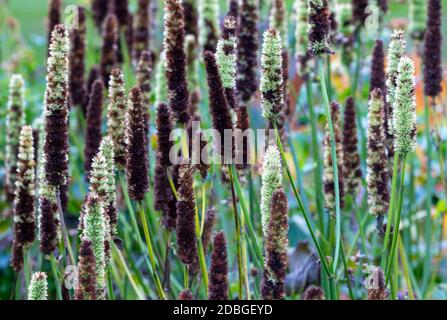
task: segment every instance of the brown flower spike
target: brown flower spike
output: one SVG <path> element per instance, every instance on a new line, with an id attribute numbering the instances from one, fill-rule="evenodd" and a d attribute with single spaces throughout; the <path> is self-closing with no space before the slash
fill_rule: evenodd
<path id="1" fill-rule="evenodd" d="M 83 239 L 81 245 L 79 253 L 78 272 L 78 285 L 76 289 L 75 298 L 77 300 L 97 300 L 96 271 L 96 261 L 92 246 L 92 242 L 87 239 Z"/>
<path id="2" fill-rule="evenodd" d="M 60 0 L 48 0 L 48 9 L 47 30 L 47 40 L 48 46 L 50 45 L 51 41 L 51 35 L 53 30 L 55 26 L 61 23 L 61 11 L 62 1 Z M 48 56 L 49 54 L 49 49 L 48 51 Z"/>
<path id="3" fill-rule="evenodd" d="M 149 8 L 150 0 L 138 0 L 138 4 L 137 11 L 135 18 L 135 28 L 133 34 L 133 56 L 135 63 L 138 63 L 142 52 L 149 50 L 149 45 L 150 35 L 149 31 L 150 19 L 150 13 Z"/>
<path id="4" fill-rule="evenodd" d="M 86 23 L 85 8 L 80 6 L 77 7 L 78 13 L 78 27 L 71 30 L 70 35 L 70 51 L 69 56 L 70 78 L 70 94 L 73 105 L 83 106 L 86 102 L 86 88 L 84 75 L 85 71 L 86 38 Z"/>
<path id="5" fill-rule="evenodd" d="M 215 235 L 214 240 L 214 245 L 213 252 L 211 258 L 211 265 L 209 273 L 210 277 L 208 289 L 208 300 L 228 300 L 228 291 L 229 291 L 228 274 L 227 248 L 226 239 L 222 230 Z"/>
<path id="6" fill-rule="evenodd" d="M 150 121 L 150 115 L 149 111 L 150 103 L 151 81 L 152 73 L 152 57 L 150 51 L 141 52 L 136 72 L 137 83 L 141 90 L 143 95 L 143 99 L 145 106 L 145 119 L 146 135 L 150 134 L 149 133 Z"/>
<path id="7" fill-rule="evenodd" d="M 360 165 L 360 156 L 358 150 L 358 145 L 356 121 L 356 110 L 353 97 L 349 97 L 346 102 L 344 113 L 343 140 L 343 159 L 346 187 L 346 194 L 350 194 L 354 197 L 356 196 L 361 181 L 362 173 Z"/>
<path id="8" fill-rule="evenodd" d="M 258 38 L 259 34 L 258 31 L 259 13 L 258 2 L 250 0 L 242 0 L 240 3 L 240 8 L 239 25 L 237 33 L 237 73 L 236 82 L 237 96 L 239 103 L 247 104 L 251 99 L 258 88 L 257 68 L 258 64 Z"/>
<path id="9" fill-rule="evenodd" d="M 93 160 L 93 159 L 98 152 L 102 137 L 101 131 L 102 121 L 103 96 L 104 88 L 103 82 L 100 80 L 96 80 L 92 87 L 92 91 L 90 95 L 89 102 L 87 109 L 87 125 L 85 141 L 84 155 L 85 161 L 84 165 L 85 173 L 85 178 L 87 182 L 90 176 L 90 172 Z"/>
<path id="10" fill-rule="evenodd" d="M 165 9 L 165 35 L 164 44 L 166 59 L 166 76 L 168 84 L 169 99 L 169 106 L 178 122 L 185 125 L 189 122 L 190 118 L 188 111 L 190 107 L 190 102 L 188 88 L 186 78 L 186 55 L 184 50 L 185 34 L 185 26 L 182 3 L 178 0 L 166 0 Z"/>
<path id="11" fill-rule="evenodd" d="M 287 251 L 288 245 L 288 206 L 287 197 L 283 189 L 281 188 L 275 191 L 272 196 L 270 220 L 268 230 L 268 235 L 265 240 L 265 248 L 266 254 L 262 285 L 261 290 L 262 298 L 266 300 L 273 300 L 284 299 L 285 295 L 285 280 L 288 261 Z"/>
<path id="12" fill-rule="evenodd" d="M 205 65 L 206 69 L 209 94 L 209 104 L 213 122 L 213 128 L 219 132 L 221 140 L 220 143 L 220 155 L 224 158 L 226 148 L 225 143 L 225 130 L 233 128 L 232 120 L 228 104 L 226 98 L 222 82 L 214 54 L 207 50 L 204 54 Z"/>
<path id="13" fill-rule="evenodd" d="M 179 182 L 177 207 L 177 226 L 176 230 L 177 238 L 177 254 L 182 263 L 186 265 L 192 265 L 198 260 L 197 251 L 197 242 L 195 228 L 195 198 L 193 186 L 193 177 L 192 175 L 193 171 L 191 166 L 187 164 L 179 166 Z"/>
<path id="14" fill-rule="evenodd" d="M 427 27 L 425 35 L 424 48 L 424 76 L 425 86 L 424 91 L 425 95 L 433 98 L 439 95 L 442 90 L 442 86 L 441 86 L 443 74 L 442 63 L 442 33 L 441 29 L 442 25 L 442 15 L 441 0 L 428 0 L 428 12 Z"/>
<path id="15" fill-rule="evenodd" d="M 142 94 L 139 87 L 134 87 L 129 94 L 129 99 L 126 123 L 126 139 L 127 143 L 126 156 L 126 171 L 129 195 L 134 201 L 142 201 L 149 188 L 149 182 L 148 177 L 149 173 L 148 150 L 147 139 L 145 135 L 144 107 Z"/>

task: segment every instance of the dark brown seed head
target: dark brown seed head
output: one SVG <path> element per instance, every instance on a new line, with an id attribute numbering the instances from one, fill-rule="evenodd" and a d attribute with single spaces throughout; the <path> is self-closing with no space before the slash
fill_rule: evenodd
<path id="1" fill-rule="evenodd" d="M 208 292 L 208 300 L 228 300 L 228 292 L 229 288 L 228 279 L 228 268 L 226 240 L 222 230 L 215 235 L 214 239 L 214 243 L 213 252 L 211 258 L 211 265 L 209 275 L 210 275 Z"/>
<path id="2" fill-rule="evenodd" d="M 287 197 L 283 189 L 281 188 L 272 193 L 271 212 L 268 230 L 268 235 L 266 239 L 265 248 L 266 253 L 263 280 L 261 290 L 263 299 L 268 300 L 273 300 L 284 299 L 285 295 L 285 280 L 288 261 L 287 253 L 288 243 L 288 204 Z"/>
<path id="3" fill-rule="evenodd" d="M 93 0 L 92 3 L 92 12 L 93 18 L 98 29 L 101 29 L 104 20 L 108 12 L 108 6 L 109 0 Z"/>
<path id="4" fill-rule="evenodd" d="M 259 10 L 257 1 L 243 0 L 240 3 L 240 8 L 239 25 L 237 33 L 237 69 L 236 86 L 239 103 L 247 104 L 251 99 L 257 90 L 258 86 L 257 68 L 258 64 L 258 32 Z"/>
<path id="5" fill-rule="evenodd" d="M 87 109 L 87 124 L 85 140 L 85 146 L 84 153 L 85 161 L 84 165 L 86 182 L 88 181 L 90 176 L 90 172 L 92 164 L 94 158 L 98 152 L 102 137 L 101 131 L 102 121 L 102 114 L 104 86 L 102 80 L 96 80 L 92 87 L 92 91 L 90 95 L 89 102 Z"/>
<path id="6" fill-rule="evenodd" d="M 134 52 L 133 57 L 135 62 L 138 62 L 143 51 L 149 51 L 149 45 L 150 35 L 149 31 L 150 19 L 149 13 L 150 14 L 149 8 L 150 0 L 138 0 L 138 4 L 137 11 L 135 18 L 135 26 L 133 34 L 133 48 Z"/>
<path id="7" fill-rule="evenodd" d="M 308 34 L 309 50 L 312 54 L 317 55 L 332 53 L 330 46 L 330 32 L 331 28 L 330 13 L 329 7 L 328 0 L 310 0 L 309 3 L 309 29 Z"/>
<path id="8" fill-rule="evenodd" d="M 166 76 L 168 84 L 168 94 L 169 106 L 178 122 L 185 125 L 189 122 L 190 118 L 188 111 L 190 107 L 189 93 L 186 78 L 186 54 L 184 49 L 185 35 L 185 25 L 183 12 L 183 8 L 180 0 L 166 0 L 165 11 L 166 9 L 165 20 L 165 38 L 164 43 L 166 59 Z"/>
<path id="9" fill-rule="evenodd" d="M 127 144 L 126 155 L 126 170 L 129 194 L 132 199 L 136 201 L 142 201 L 149 188 L 149 182 L 148 177 L 149 171 L 147 138 L 145 134 L 146 130 L 145 125 L 144 107 L 142 94 L 139 87 L 134 87 L 129 94 L 129 104 L 126 122 L 127 126 L 126 135 Z"/>
<path id="10" fill-rule="evenodd" d="M 372 55 L 371 68 L 370 93 L 377 88 L 383 91 L 385 88 L 386 83 L 385 62 L 385 54 L 382 40 L 376 40 Z"/>
<path id="11" fill-rule="evenodd" d="M 120 26 L 129 26 L 130 17 L 129 6 L 129 1 L 127 0 L 115 0 L 115 13 L 118 19 Z"/>
<path id="12" fill-rule="evenodd" d="M 424 77 L 425 85 L 424 92 L 426 96 L 435 97 L 441 93 L 442 89 L 442 78 L 443 74 L 442 63 L 442 33 L 441 29 L 442 25 L 442 15 L 441 0 L 428 0 L 428 12 L 427 27 L 425 35 L 424 48 Z"/>
<path id="13" fill-rule="evenodd" d="M 312 285 L 305 290 L 304 295 L 304 300 L 325 300 L 325 298 L 324 291 L 319 287 L 314 286 Z"/>
<path id="14" fill-rule="evenodd" d="M 204 54 L 205 65 L 206 69 L 209 95 L 209 104 L 213 122 L 213 128 L 219 132 L 221 140 L 221 152 L 220 154 L 223 158 L 225 151 L 225 129 L 233 129 L 232 119 L 225 95 L 223 86 L 214 54 L 207 50 Z"/>
<path id="15" fill-rule="evenodd" d="M 240 170 L 248 168 L 249 156 L 249 139 L 243 136 L 243 139 L 236 139 L 235 144 L 235 152 L 237 167 Z M 246 105 L 240 105 L 236 110 L 237 119 L 236 124 L 237 129 L 241 131 L 238 131 L 243 134 L 246 130 L 250 128 L 250 122 L 248 109 Z"/>
<path id="16" fill-rule="evenodd" d="M 346 102 L 344 113 L 343 140 L 343 159 L 346 188 L 346 194 L 350 194 L 354 197 L 356 196 L 361 180 L 362 174 L 360 166 L 360 156 L 358 150 L 357 128 L 356 123 L 356 111 L 353 97 L 349 97 Z"/>
<path id="17" fill-rule="evenodd" d="M 196 41 L 198 40 L 199 34 L 198 28 L 198 24 L 199 18 L 198 20 L 197 1 L 195 0 L 184 0 L 182 4 L 183 8 L 185 24 L 185 35 L 193 35 Z"/>
<path id="18" fill-rule="evenodd" d="M 52 34 L 52 42 L 50 46 L 50 54 L 47 66 L 47 83 L 45 97 L 45 132 L 44 155 L 44 166 L 45 178 L 50 185 L 57 187 L 63 186 L 67 183 L 68 175 L 68 156 L 69 152 L 68 137 L 68 100 L 69 96 L 68 87 L 68 37 L 64 25 L 56 25 Z"/>
<path id="19" fill-rule="evenodd" d="M 97 276 L 96 271 L 96 261 L 91 241 L 87 239 L 83 239 L 81 245 L 79 252 L 78 273 L 78 285 L 76 289 L 76 293 L 75 300 L 96 300 L 97 296 L 97 292 L 96 279 Z"/>
<path id="20" fill-rule="evenodd" d="M 166 104 L 163 103 L 158 106 L 157 113 L 157 119 L 156 123 L 157 129 L 157 138 L 158 146 L 157 151 L 160 155 L 160 164 L 165 167 L 168 167 L 172 165 L 169 155 L 174 142 L 170 141 L 170 135 L 173 128 L 170 112 Z"/>
<path id="21" fill-rule="evenodd" d="M 238 0 L 230 0 L 229 7 L 228 11 L 227 16 L 232 16 L 238 18 L 239 16 L 239 5 Z"/>
<path id="22" fill-rule="evenodd" d="M 80 6 L 77 7 L 78 13 L 78 27 L 71 30 L 70 37 L 70 51 L 69 56 L 70 78 L 70 92 L 72 103 L 79 106 L 83 106 L 87 97 L 84 74 L 85 70 L 86 38 L 86 23 L 85 8 Z"/>
<path id="23" fill-rule="evenodd" d="M 23 246 L 16 241 L 14 240 L 12 245 L 12 249 L 10 265 L 16 273 L 19 273 L 23 268 L 24 261 L 24 257 Z"/>
<path id="24" fill-rule="evenodd" d="M 195 227 L 195 198 L 193 186 L 192 166 L 186 164 L 184 165 L 180 165 L 179 170 L 179 186 L 177 190 L 179 198 L 177 202 L 177 243 L 178 247 L 177 254 L 182 262 L 187 265 L 193 265 L 197 260 L 197 249 Z"/>
<path id="25" fill-rule="evenodd" d="M 58 234 L 57 230 L 58 226 L 58 222 L 55 220 L 55 216 L 57 213 L 57 205 L 53 202 L 46 198 L 41 196 L 39 203 L 40 217 L 40 248 L 42 252 L 46 255 L 50 255 L 56 250 L 58 238 Z"/>
<path id="26" fill-rule="evenodd" d="M 115 14 L 108 14 L 106 17 L 102 27 L 102 39 L 101 56 L 101 60 L 100 71 L 104 85 L 108 87 L 110 75 L 111 72 L 117 63 L 118 41 L 119 37 L 118 36 L 118 22 L 117 18 Z"/>

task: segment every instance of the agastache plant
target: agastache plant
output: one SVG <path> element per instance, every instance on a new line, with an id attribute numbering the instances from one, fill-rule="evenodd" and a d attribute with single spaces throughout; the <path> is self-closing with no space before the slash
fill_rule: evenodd
<path id="1" fill-rule="evenodd" d="M 217 44 L 216 60 L 219 67 L 219 71 L 225 91 L 225 95 L 229 105 L 233 110 L 236 106 L 235 96 L 236 76 L 236 41 L 237 17 L 229 16 L 225 18 L 220 39 Z"/>
<path id="2" fill-rule="evenodd" d="M 51 42 L 52 34 L 53 30 L 56 25 L 61 24 L 61 12 L 62 0 L 49 0 L 48 3 L 48 9 L 47 30 L 47 41 L 48 47 L 50 46 Z M 48 51 L 48 56 L 49 54 L 49 49 Z"/>
<path id="3" fill-rule="evenodd" d="M 393 130 L 395 134 L 395 151 L 401 155 L 406 155 L 415 151 L 416 145 L 416 108 L 415 85 L 415 69 L 413 61 L 407 57 L 403 57 L 400 61 L 398 67 L 398 75 L 396 81 L 396 85 L 395 98 L 393 108 Z"/>
<path id="4" fill-rule="evenodd" d="M 142 51 L 149 51 L 150 31 L 149 33 L 150 17 L 150 12 L 149 7 L 151 0 L 138 0 L 138 4 L 137 11 L 135 18 L 135 25 L 133 35 L 133 58 L 136 64 L 140 60 Z"/>
<path id="5" fill-rule="evenodd" d="M 268 238 L 268 231 L 271 212 L 272 198 L 273 194 L 276 190 L 282 186 L 283 176 L 282 178 L 282 173 L 281 156 L 277 146 L 269 146 L 264 156 L 263 170 L 262 175 L 261 200 L 261 214 L 262 228 L 264 237 Z"/>
<path id="6" fill-rule="evenodd" d="M 213 251 L 211 256 L 210 279 L 208 293 L 208 300 L 228 300 L 229 291 L 228 274 L 228 268 L 227 247 L 225 235 L 222 230 L 216 234 L 214 238 L 214 246 Z"/>
<path id="7" fill-rule="evenodd" d="M 150 115 L 149 111 L 150 103 L 151 81 L 152 73 L 152 59 L 150 51 L 144 51 L 140 53 L 140 57 L 137 68 L 136 73 L 137 82 L 142 92 L 145 108 L 145 119 L 146 135 L 150 134 L 149 133 L 150 121 Z"/>
<path id="8" fill-rule="evenodd" d="M 381 90 L 378 87 L 371 92 L 371 94 L 368 111 L 368 131 L 367 154 L 367 173 L 366 177 L 369 209 L 369 213 L 376 217 L 378 231 L 382 234 L 383 220 L 388 211 L 390 198 L 389 189 L 389 176 L 386 145 L 384 107 L 384 103 Z"/>
<path id="9" fill-rule="evenodd" d="M 6 117 L 6 143 L 5 150 L 6 152 L 5 157 L 6 179 L 6 195 L 8 200 L 12 202 L 14 198 L 14 193 L 17 165 L 17 158 L 19 147 L 20 131 L 24 121 L 24 111 L 25 101 L 24 94 L 25 90 L 24 85 L 24 78 L 20 75 L 16 74 L 11 77 L 9 85 L 9 95 L 7 109 L 8 111 Z"/>
<path id="10" fill-rule="evenodd" d="M 268 233 L 265 244 L 266 255 L 264 265 L 264 271 L 261 291 L 263 299 L 268 300 L 276 300 L 285 298 L 285 280 L 287 271 L 288 259 L 287 253 L 288 245 L 288 204 L 287 197 L 283 189 L 279 188 L 272 194 L 270 219 L 268 227 Z"/>
<path id="11" fill-rule="evenodd" d="M 283 81 L 282 60 L 282 44 L 280 35 L 276 29 L 269 29 L 264 34 L 264 42 L 262 50 L 262 55 L 261 62 L 262 68 L 260 89 L 262 96 L 262 114 L 265 119 L 271 123 L 276 124 L 279 114 L 283 111 L 284 107 Z"/>
<path id="12" fill-rule="evenodd" d="M 48 288 L 47 277 L 46 273 L 42 272 L 36 272 L 32 275 L 30 284 L 28 288 L 28 300 L 47 300 L 48 298 Z"/>
<path id="13" fill-rule="evenodd" d="M 125 121 L 127 110 L 127 101 L 124 76 L 120 69 L 113 69 L 111 73 L 109 88 L 109 101 L 107 117 L 107 125 L 108 127 L 107 132 L 113 142 L 113 146 L 116 165 L 121 169 L 126 165 L 126 161 Z"/>
<path id="14" fill-rule="evenodd" d="M 310 52 L 314 55 L 320 55 L 328 53 L 332 53 L 330 45 L 330 24 L 331 26 L 330 17 L 330 12 L 329 7 L 328 0 L 309 0 L 308 5 L 308 47 Z"/>
<path id="15" fill-rule="evenodd" d="M 35 165 L 36 167 L 32 127 L 24 126 L 21 131 L 18 157 L 16 186 L 15 190 L 14 213 L 14 235 L 12 264 L 16 272 L 21 271 L 23 264 L 23 250 L 33 243 L 35 236 L 35 181 Z"/>
<path id="16" fill-rule="evenodd" d="M 97 275 L 96 270 L 96 260 L 93 249 L 91 241 L 87 239 L 83 239 L 79 251 L 78 274 L 78 280 L 75 295 L 75 300 L 97 300 L 97 292 L 96 279 Z"/>
<path id="17" fill-rule="evenodd" d="M 102 78 L 103 83 L 107 86 L 109 83 L 111 72 L 117 65 L 118 58 L 117 51 L 118 53 L 119 30 L 118 25 L 118 21 L 116 15 L 112 13 L 107 15 L 102 27 L 102 35 L 101 58 L 100 71 Z"/>
<path id="18" fill-rule="evenodd" d="M 185 34 L 185 25 L 183 12 L 183 8 L 180 0 L 167 0 L 165 6 L 165 17 L 164 15 L 165 29 L 164 45 L 165 55 L 165 69 L 167 81 L 169 106 L 175 117 L 178 122 L 183 125 L 187 125 L 190 119 L 190 115 L 188 111 L 190 108 L 190 100 L 186 78 L 186 55 L 184 50 Z"/>
<path id="19" fill-rule="evenodd" d="M 393 120 L 394 106 L 396 98 L 396 91 L 398 72 L 398 68 L 400 60 L 405 53 L 406 47 L 405 33 L 401 30 L 395 30 L 391 36 L 391 40 L 389 45 L 387 61 L 387 78 L 386 82 L 387 92 L 386 96 L 388 105 L 388 111 L 386 115 L 387 117 L 389 134 L 394 135 L 393 124 L 392 125 Z"/>

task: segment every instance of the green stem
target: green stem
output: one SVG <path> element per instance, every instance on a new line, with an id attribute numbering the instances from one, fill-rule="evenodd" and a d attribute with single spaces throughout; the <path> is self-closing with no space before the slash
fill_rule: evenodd
<path id="1" fill-rule="evenodd" d="M 321 60 L 319 63 L 319 73 L 321 89 L 325 106 L 327 120 L 329 129 L 331 148 L 332 167 L 334 174 L 335 209 L 336 218 L 335 225 L 335 250 L 333 268 L 333 273 L 337 269 L 337 265 L 340 252 L 341 227 L 340 196 L 339 184 L 338 169 L 338 165 L 335 140 L 335 131 L 332 119 L 330 103 L 327 91 L 325 80 L 325 75 L 324 70 L 323 63 Z"/>
<path id="2" fill-rule="evenodd" d="M 140 218 L 143 225 L 143 229 L 146 241 L 147 248 L 150 262 L 152 267 L 152 273 L 155 283 L 159 297 L 164 300 L 166 299 L 164 291 L 162 287 L 160 279 L 158 275 L 156 261 L 153 249 L 151 235 L 148 226 L 144 209 L 142 203 L 138 203 L 139 210 L 140 214 Z"/>
<path id="3" fill-rule="evenodd" d="M 195 207 L 195 228 L 198 245 L 198 255 L 202 278 L 204 289 L 205 287 L 206 296 L 208 296 L 208 277 L 206 261 L 205 257 L 205 253 L 201 236 L 201 230 L 198 211 L 197 204 Z"/>
<path id="4" fill-rule="evenodd" d="M 317 207 L 318 216 L 320 232 L 324 233 L 325 228 L 324 217 L 324 209 L 323 198 L 324 200 L 323 189 L 322 174 L 323 169 L 322 161 L 319 153 L 320 147 L 318 139 L 317 122 L 312 96 L 312 90 L 311 81 L 308 79 L 306 82 L 306 88 L 307 102 L 309 110 L 309 119 L 311 127 L 312 151 L 313 159 L 316 165 L 316 168 L 314 172 L 315 196 Z"/>
<path id="5" fill-rule="evenodd" d="M 387 218 L 387 222 L 385 236 L 383 244 L 382 253 L 381 268 L 385 270 L 388 255 L 387 254 L 391 230 L 391 226 L 393 223 L 394 206 L 396 197 L 398 176 L 399 158 L 399 154 L 395 153 L 394 157 L 393 170 L 390 204 Z"/>
<path id="6" fill-rule="evenodd" d="M 392 243 L 386 271 L 386 281 L 388 285 L 391 269 L 393 265 L 394 259 L 397 243 L 398 237 L 400 233 L 399 226 L 400 228 L 400 221 L 403 201 L 405 173 L 406 156 L 404 154 L 402 157 L 401 179 L 400 184 L 400 188 L 398 200 L 398 206 L 397 211 L 394 218 L 394 227 Z"/>

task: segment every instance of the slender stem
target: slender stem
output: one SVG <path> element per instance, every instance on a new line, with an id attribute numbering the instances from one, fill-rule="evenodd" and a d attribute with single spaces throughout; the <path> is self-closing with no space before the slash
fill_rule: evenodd
<path id="1" fill-rule="evenodd" d="M 415 298 L 412 285 L 409 268 L 408 258 L 406 254 L 404 245 L 400 235 L 399 234 L 398 243 L 399 249 L 399 253 L 401 257 L 403 267 L 404 275 L 407 287 L 409 298 L 410 300 L 414 300 Z"/>
<path id="2" fill-rule="evenodd" d="M 195 226 L 196 236 L 198 244 L 198 253 L 199 263 L 201 271 L 202 279 L 206 294 L 207 297 L 208 295 L 208 277 L 206 261 L 205 256 L 205 252 L 201 236 L 201 230 L 198 211 L 197 204 L 195 207 Z"/>
<path id="3" fill-rule="evenodd" d="M 392 266 L 393 266 L 394 257 L 396 249 L 398 237 L 401 231 L 399 230 L 401 214 L 403 201 L 405 173 L 406 156 L 404 154 L 402 157 L 401 179 L 400 184 L 400 188 L 398 200 L 398 206 L 394 221 L 394 227 L 393 236 L 390 253 L 387 266 L 386 277 L 388 283 Z"/>
<path id="4" fill-rule="evenodd" d="M 311 127 L 312 151 L 313 159 L 316 165 L 316 168 L 314 172 L 315 193 L 320 231 L 323 233 L 325 229 L 324 216 L 324 209 L 323 198 L 324 200 L 323 189 L 322 175 L 323 167 L 322 162 L 319 151 L 320 147 L 318 139 L 317 122 L 312 96 L 312 88 L 310 78 L 306 82 L 306 88 L 307 102 L 309 110 L 309 119 Z"/>
<path id="5" fill-rule="evenodd" d="M 387 250 L 389 245 L 389 241 L 391 230 L 391 226 L 393 223 L 394 206 L 396 197 L 397 188 L 399 160 L 399 154 L 396 152 L 394 156 L 393 171 L 390 204 L 387 218 L 387 222 L 385 236 L 383 244 L 381 265 L 382 269 L 385 269 L 388 255 L 387 254 Z"/>
<path id="6" fill-rule="evenodd" d="M 139 210 L 140 214 L 140 218 L 142 223 L 147 247 L 149 258 L 152 268 L 152 274 L 154 279 L 158 294 L 161 299 L 165 300 L 166 298 L 160 279 L 158 275 L 156 261 L 153 249 L 151 235 L 148 226 L 144 209 L 142 203 L 138 203 Z"/>
<path id="7" fill-rule="evenodd" d="M 333 273 L 336 269 L 340 252 L 341 226 L 340 197 L 339 182 L 338 169 L 338 165 L 335 141 L 335 131 L 332 119 L 330 103 L 327 91 L 325 80 L 325 76 L 323 63 L 321 60 L 319 63 L 319 73 L 321 89 L 325 106 L 328 125 L 329 129 L 331 148 L 332 167 L 334 176 L 335 209 L 336 216 L 335 217 L 335 250 L 333 268 Z"/>
<path id="8" fill-rule="evenodd" d="M 51 268 L 55 282 L 57 297 L 59 300 L 63 300 L 61 291 L 60 276 L 56 260 L 54 255 L 52 254 L 48 257 L 50 257 L 50 260 Z"/>

